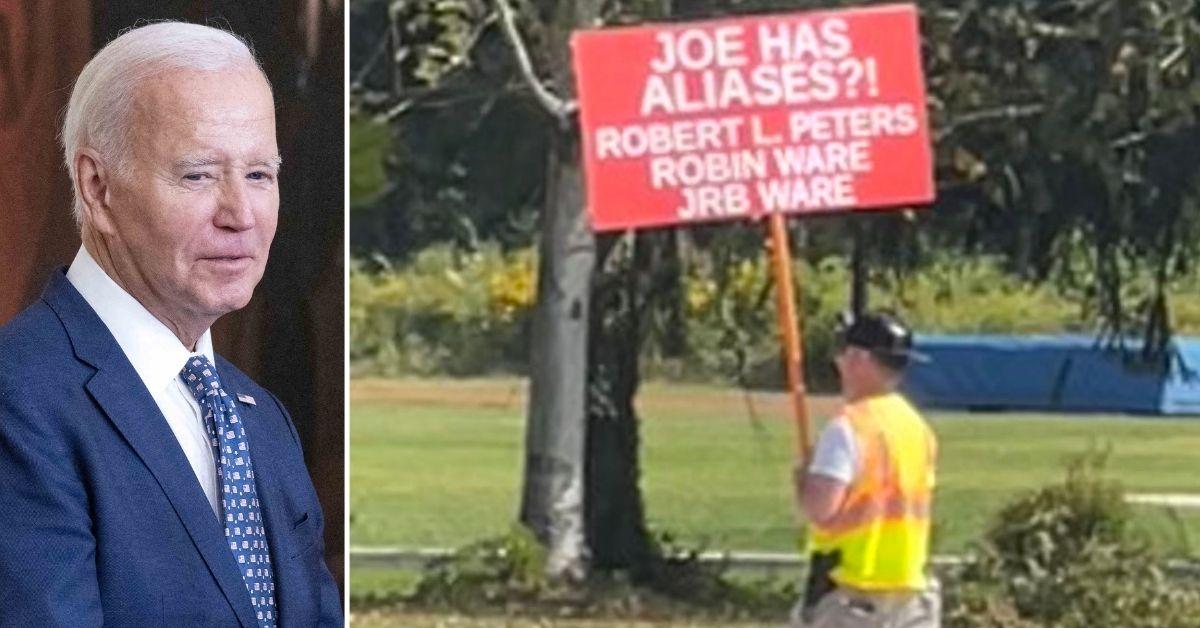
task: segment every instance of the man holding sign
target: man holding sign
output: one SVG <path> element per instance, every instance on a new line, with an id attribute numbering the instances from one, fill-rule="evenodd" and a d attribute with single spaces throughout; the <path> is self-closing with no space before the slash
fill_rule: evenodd
<path id="1" fill-rule="evenodd" d="M 926 628 L 940 626 L 940 597 L 936 581 L 926 575 L 930 521 L 937 446 L 935 435 L 912 406 L 895 389 L 908 362 L 922 357 L 912 350 L 912 334 L 898 318 L 886 314 L 870 313 L 845 321 L 838 335 L 839 349 L 836 359 L 845 405 L 841 415 L 831 420 L 819 439 L 809 468 L 797 468 L 795 476 L 798 501 L 811 523 L 811 558 L 809 578 L 804 598 L 793 612 L 792 626 L 809 628 L 862 627 Z"/>
<path id="2" fill-rule="evenodd" d="M 920 206 L 931 203 L 935 195 L 916 5 L 894 4 L 848 9 L 582 31 L 572 37 L 589 213 L 593 230 L 606 231 L 766 218 L 770 228 L 779 318 L 798 433 L 798 452 L 810 449 L 785 217 Z M 893 390 L 911 354 L 911 333 L 895 318 L 871 314 L 847 325 L 838 364 L 848 406 L 821 438 L 812 468 L 797 473 L 798 495 L 814 524 L 814 573 L 807 602 L 794 619 L 797 626 L 938 626 L 938 596 L 925 577 L 934 454 L 934 437 L 917 413 Z"/>

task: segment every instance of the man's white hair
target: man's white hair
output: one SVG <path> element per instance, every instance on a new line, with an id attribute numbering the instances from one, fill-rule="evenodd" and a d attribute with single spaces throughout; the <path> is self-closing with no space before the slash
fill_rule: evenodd
<path id="1" fill-rule="evenodd" d="M 75 181 L 75 155 L 80 148 L 92 148 L 102 157 L 107 168 L 119 175 L 124 170 L 129 138 L 129 123 L 135 95 L 140 82 L 167 71 L 186 70 L 213 72 L 244 66 L 262 70 L 254 54 L 244 40 L 226 30 L 190 23 L 166 21 L 153 23 L 128 30 L 102 48 L 84 67 L 74 85 L 66 112 L 61 135 L 65 162 L 72 181 L 74 198 L 73 211 L 77 225 L 82 221 L 83 205 L 81 193 Z"/>

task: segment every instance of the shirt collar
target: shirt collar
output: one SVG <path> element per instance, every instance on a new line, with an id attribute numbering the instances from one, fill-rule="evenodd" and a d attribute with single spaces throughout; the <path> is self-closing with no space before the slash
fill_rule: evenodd
<path id="1" fill-rule="evenodd" d="M 112 334 L 148 390 L 161 391 L 177 379 L 186 361 L 191 355 L 202 354 L 215 364 L 210 330 L 206 330 L 196 342 L 196 351 L 189 351 L 172 332 L 140 303 L 116 283 L 94 260 L 85 247 L 81 246 L 66 275 L 68 280 L 89 304 Z"/>

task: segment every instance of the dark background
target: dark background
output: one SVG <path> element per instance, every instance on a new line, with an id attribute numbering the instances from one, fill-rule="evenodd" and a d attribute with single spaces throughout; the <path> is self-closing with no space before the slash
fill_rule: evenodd
<path id="1" fill-rule="evenodd" d="M 212 332 L 217 350 L 282 399 L 291 412 L 303 440 L 307 462 L 326 517 L 326 560 L 344 592 L 344 264 L 343 259 L 344 191 L 343 4 L 341 0 L 210 1 L 148 0 L 46 2 L 38 0 L 0 0 L 0 325 L 38 297 L 53 268 L 70 263 L 80 241 L 71 216 L 70 184 L 56 139 L 74 78 L 96 50 L 139 21 L 170 19 L 222 26 L 250 41 L 273 86 L 277 108 L 278 140 L 283 160 L 279 226 L 263 281 L 248 307 L 219 319 Z"/>

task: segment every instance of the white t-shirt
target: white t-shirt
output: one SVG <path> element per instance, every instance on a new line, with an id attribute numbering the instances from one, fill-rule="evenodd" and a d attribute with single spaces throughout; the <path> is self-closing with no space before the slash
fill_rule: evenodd
<path id="1" fill-rule="evenodd" d="M 809 473 L 818 474 L 835 479 L 848 485 L 852 483 L 859 473 L 859 454 L 853 429 L 844 417 L 840 416 L 830 420 L 821 434 L 814 451 L 812 463 L 809 468 Z"/>

